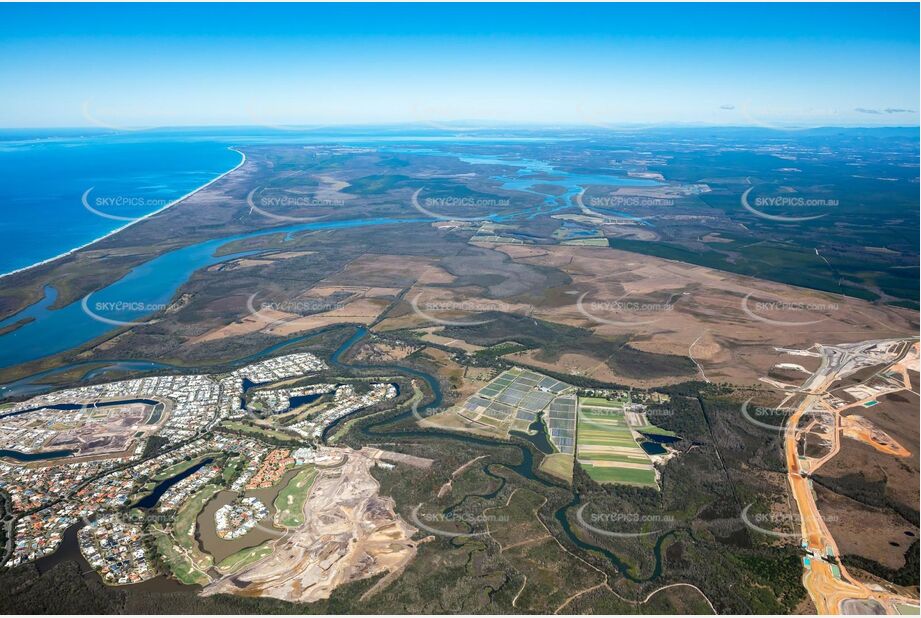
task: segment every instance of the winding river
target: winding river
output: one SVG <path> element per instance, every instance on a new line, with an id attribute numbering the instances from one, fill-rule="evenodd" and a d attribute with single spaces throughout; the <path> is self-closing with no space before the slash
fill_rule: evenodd
<path id="1" fill-rule="evenodd" d="M 395 415 L 390 415 L 355 427 L 362 437 L 374 440 L 382 437 L 393 438 L 426 439 L 434 438 L 457 441 L 467 444 L 491 447 L 505 446 L 519 450 L 521 460 L 519 464 L 499 463 L 488 463 L 481 466 L 482 472 L 493 479 L 502 479 L 502 484 L 496 489 L 480 496 L 488 499 L 497 495 L 506 481 L 489 469 L 495 466 L 502 466 L 530 480 L 552 487 L 569 489 L 564 485 L 534 473 L 536 463 L 532 450 L 517 441 L 503 442 L 432 428 L 424 430 L 394 429 L 390 427 L 410 418 L 413 412 L 408 410 Z M 614 565 L 619 573 L 634 583 L 644 583 L 657 579 L 662 573 L 661 549 L 664 541 L 675 534 L 674 530 L 666 532 L 658 537 L 653 549 L 654 567 L 649 577 L 637 577 L 630 572 L 630 566 L 609 550 L 581 539 L 574 531 L 566 515 L 567 510 L 580 507 L 579 497 L 574 495 L 572 501 L 555 511 L 554 516 L 571 542 L 583 550 L 601 554 Z M 409 374 L 424 380 L 434 394 L 432 400 L 416 409 L 421 413 L 440 406 L 444 398 L 438 380 L 433 376 L 420 370 L 396 365 L 345 364 L 341 361 L 342 355 L 367 335 L 368 329 L 362 326 L 330 356 L 330 364 L 349 369 L 384 371 Z M 324 439 L 335 431 L 335 423 L 324 434 Z M 458 508 L 459 503 L 450 508 Z"/>

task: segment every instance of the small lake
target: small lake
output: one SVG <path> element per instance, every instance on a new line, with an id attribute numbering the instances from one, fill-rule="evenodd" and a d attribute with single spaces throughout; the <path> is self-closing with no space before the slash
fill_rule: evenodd
<path id="1" fill-rule="evenodd" d="M 46 409 L 65 411 L 73 411 L 83 409 L 84 407 L 93 408 L 98 408 L 113 407 L 134 404 L 142 404 L 150 406 L 158 406 L 159 402 L 147 399 L 128 399 L 115 401 L 99 402 L 92 404 L 57 404 L 35 407 L 0 415 L 0 420 L 29 413 L 37 410 Z"/>
<path id="2" fill-rule="evenodd" d="M 195 535 L 201 550 L 212 555 L 215 565 L 239 551 L 261 545 L 266 542 L 276 540 L 282 537 L 286 531 L 274 528 L 273 523 L 276 514 L 275 501 L 278 495 L 303 468 L 287 470 L 278 484 L 268 488 L 251 489 L 240 492 L 225 490 L 217 493 L 206 505 L 197 518 Z M 219 508 L 232 502 L 239 497 L 256 497 L 268 508 L 268 515 L 253 528 L 241 537 L 229 540 L 218 537 L 216 531 L 215 514 Z"/>
<path id="3" fill-rule="evenodd" d="M 645 433 L 640 432 L 644 439 L 640 445 L 647 454 L 652 455 L 660 455 L 668 452 L 663 445 L 670 444 L 680 441 L 680 437 L 663 435 L 659 434 Z"/>
<path id="4" fill-rule="evenodd" d="M 542 414 L 538 414 L 534 421 L 528 427 L 529 433 L 511 430 L 509 434 L 520 437 L 528 441 L 538 450 L 545 455 L 553 454 L 556 450 L 549 439 L 542 418 Z"/>
<path id="5" fill-rule="evenodd" d="M 60 450 L 35 453 L 26 453 L 14 450 L 0 449 L 0 458 L 8 458 L 20 462 L 32 462 L 67 457 L 73 455 L 75 451 L 69 450 Z"/>
<path id="6" fill-rule="evenodd" d="M 135 506 L 144 509 L 149 509 L 154 507 L 166 491 L 181 481 L 189 477 L 203 467 L 213 462 L 213 458 L 207 458 L 184 471 L 160 482 L 156 485 L 152 492 L 139 501 Z"/>

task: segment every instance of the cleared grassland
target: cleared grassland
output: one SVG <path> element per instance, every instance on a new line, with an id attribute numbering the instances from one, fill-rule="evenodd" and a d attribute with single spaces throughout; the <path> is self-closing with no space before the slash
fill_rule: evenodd
<path id="1" fill-rule="evenodd" d="M 540 470 L 568 482 L 572 481 L 574 462 L 573 456 L 561 453 L 555 453 L 544 457 L 539 467 Z"/>
<path id="2" fill-rule="evenodd" d="M 294 476 L 285 488 L 280 491 L 274 503 L 277 512 L 276 519 L 277 523 L 287 528 L 298 527 L 304 525 L 304 505 L 317 474 L 315 466 L 309 466 Z"/>
<path id="3" fill-rule="evenodd" d="M 629 484 L 656 487 L 657 485 L 654 471 L 651 469 L 638 469 L 615 467 L 600 467 L 582 464 L 586 471 L 593 480 L 600 483 Z"/>
<path id="4" fill-rule="evenodd" d="M 589 453 L 584 456 L 587 461 L 589 459 L 594 462 L 615 462 L 637 464 L 648 466 L 649 460 L 644 454 L 643 456 L 628 454 L 613 454 L 603 453 L 601 454 Z"/>
<path id="5" fill-rule="evenodd" d="M 596 397 L 580 397 L 580 404 L 587 407 L 608 408 L 620 410 L 623 404 L 627 403 L 627 398 L 619 398 L 612 400 Z"/>
<path id="6" fill-rule="evenodd" d="M 675 437 L 678 435 L 674 432 L 666 429 L 664 429 L 651 424 L 640 427 L 636 427 L 635 429 L 640 432 L 645 434 L 662 436 Z"/>
<path id="7" fill-rule="evenodd" d="M 270 541 L 258 546 L 241 550 L 227 557 L 218 564 L 216 568 L 223 573 L 233 573 L 261 559 L 273 552 Z"/>
<path id="8" fill-rule="evenodd" d="M 620 402 L 613 402 L 597 398 L 580 398 L 577 428 L 577 457 L 579 462 L 593 480 L 600 483 L 615 483 L 657 487 L 655 471 L 649 458 L 636 441 L 631 430 L 626 421 Z"/>

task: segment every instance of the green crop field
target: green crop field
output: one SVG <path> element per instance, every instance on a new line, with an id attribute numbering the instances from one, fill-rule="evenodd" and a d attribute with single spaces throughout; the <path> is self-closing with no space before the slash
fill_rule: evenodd
<path id="1" fill-rule="evenodd" d="M 604 398 L 594 397 L 580 397 L 580 403 L 585 406 L 591 407 L 608 408 L 620 409 L 623 404 L 627 402 L 627 398 L 619 398 L 615 400 L 609 400 Z"/>
<path id="2" fill-rule="evenodd" d="M 596 467 L 589 465 L 584 465 L 585 470 L 594 481 L 601 483 L 606 483 L 640 485 L 655 487 L 657 485 L 653 469 L 641 469 L 610 467 Z"/>
<path id="3" fill-rule="evenodd" d="M 620 403 L 597 398 L 580 398 L 578 422 L 577 459 L 591 478 L 600 483 L 615 483 L 657 487 L 655 472 L 650 459 L 636 441 L 627 422 Z M 646 466 L 642 468 L 631 467 L 638 464 Z M 594 465 L 596 463 L 606 462 L 604 466 Z M 615 464 L 626 464 L 622 468 Z"/>

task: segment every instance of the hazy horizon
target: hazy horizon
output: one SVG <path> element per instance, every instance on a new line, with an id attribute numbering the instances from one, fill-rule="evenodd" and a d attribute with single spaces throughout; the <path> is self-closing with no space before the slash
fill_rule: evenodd
<path id="1" fill-rule="evenodd" d="M 291 124 L 280 126 L 253 124 L 208 124 L 166 125 L 143 127 L 110 127 L 97 125 L 75 126 L 56 125 L 42 126 L 0 126 L 0 131 L 18 132 L 39 131 L 73 131 L 104 135 L 119 133 L 127 135 L 176 130 L 228 130 L 251 129 L 270 132 L 300 132 L 320 135 L 326 130 L 400 129 L 419 129 L 431 132 L 466 132 L 506 130 L 527 131 L 543 130 L 548 131 L 625 131 L 697 129 L 758 130 L 785 132 L 795 132 L 833 130 L 917 130 L 921 124 L 881 125 L 856 124 L 852 125 L 834 124 L 808 126 L 786 125 L 767 126 L 752 124 L 669 123 L 599 124 L 531 123 L 495 123 L 485 120 L 438 119 L 433 121 L 362 123 L 328 123 L 320 126 L 308 124 Z M 477 126 L 466 126 L 466 123 L 476 123 Z"/>
<path id="2" fill-rule="evenodd" d="M 0 75 L 9 92 L 0 102 L 0 126 L 11 128 L 133 128 L 137 127 L 375 125 L 468 123 L 624 127 L 643 125 L 760 126 L 764 128 L 918 126 L 919 55 L 918 4 L 576 5 L 427 5 L 169 5 L 79 5 L 32 6 L 7 4 L 0 9 L 6 27 L 0 45 L 5 60 Z"/>

